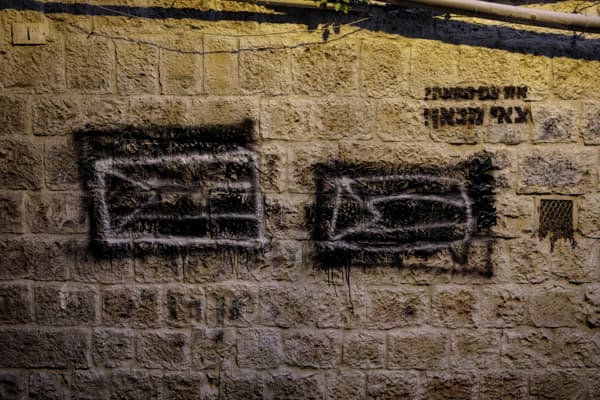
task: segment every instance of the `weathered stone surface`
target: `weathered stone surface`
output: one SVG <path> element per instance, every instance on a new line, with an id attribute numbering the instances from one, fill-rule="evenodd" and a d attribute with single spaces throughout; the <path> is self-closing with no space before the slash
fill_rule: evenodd
<path id="1" fill-rule="evenodd" d="M 72 279 L 84 282 L 118 283 L 131 282 L 133 275 L 133 264 L 131 256 L 128 252 L 118 253 L 114 254 L 110 257 L 102 258 L 98 258 L 87 249 L 87 243 L 77 242 L 77 257 L 71 268 Z"/>
<path id="2" fill-rule="evenodd" d="M 555 333 L 554 340 L 556 344 L 557 351 L 555 355 L 555 365 L 565 368 L 573 368 L 600 367 L 600 334 L 593 331 L 589 332 L 572 329 L 558 329 Z"/>
<path id="3" fill-rule="evenodd" d="M 43 184 L 42 162 L 43 156 L 42 146 L 39 144 L 23 140 L 6 139 L 0 141 L 0 188 L 7 189 L 40 189 Z"/>
<path id="4" fill-rule="evenodd" d="M 29 399 L 58 400 L 66 400 L 70 398 L 71 375 L 68 373 L 55 372 L 35 371 L 30 375 L 29 384 Z"/>
<path id="5" fill-rule="evenodd" d="M 202 288 L 192 287 L 172 286 L 164 289 L 163 296 L 163 316 L 167 324 L 174 327 L 186 327 L 195 324 L 200 323 L 204 321 L 204 309 L 205 303 L 204 292 Z"/>
<path id="6" fill-rule="evenodd" d="M 498 85 L 509 85 L 513 82 L 514 76 L 514 71 L 511 64 L 510 53 L 505 51 L 495 49 L 481 48 L 473 46 L 460 46 L 458 49 L 459 54 L 458 71 L 460 82 L 477 87 L 481 85 L 488 85 L 491 83 Z M 443 57 L 445 62 L 449 61 L 447 57 Z"/>
<path id="7" fill-rule="evenodd" d="M 221 282 L 235 277 L 235 272 L 228 261 L 227 257 L 224 257 L 217 252 L 207 252 L 204 254 L 190 254 L 183 259 L 184 281 L 187 283 L 208 283 Z"/>
<path id="8" fill-rule="evenodd" d="M 288 92 L 291 86 L 291 56 L 288 47 L 290 43 L 289 41 L 278 39 L 272 37 L 256 38 L 240 38 L 239 72 L 240 78 L 240 85 L 244 93 L 261 93 L 273 95 L 279 95 Z"/>
<path id="9" fill-rule="evenodd" d="M 528 287 L 524 285 L 516 285 L 508 284 L 506 285 L 491 285 L 483 287 L 479 299 L 479 319 L 480 325 L 488 327 L 512 327 L 530 324 L 530 320 L 528 310 Z"/>
<path id="10" fill-rule="evenodd" d="M 361 42 L 360 69 L 361 75 L 362 89 L 367 95 L 375 97 L 399 97 L 406 94 L 408 89 L 410 66 L 410 48 L 407 43 L 404 43 L 398 40 L 383 40 L 365 40 Z"/>
<path id="11" fill-rule="evenodd" d="M 35 309 L 36 321 L 45 325 L 95 325 L 98 317 L 96 311 L 98 307 L 99 295 L 95 288 L 88 286 L 60 285 L 45 285 L 43 286 L 37 286 L 34 291 L 35 299 Z"/>
<path id="12" fill-rule="evenodd" d="M 57 281 L 66 279 L 69 267 L 72 263 L 69 242 L 62 240 L 40 240 L 28 238 L 24 239 L 7 239 L 0 241 L 0 253 L 4 256 L 0 258 L 0 279 L 12 279 L 27 278 L 31 277 L 37 280 L 50 280 Z"/>
<path id="13" fill-rule="evenodd" d="M 414 399 L 417 388 L 417 375 L 413 372 L 381 371 L 372 372 L 367 375 L 367 396 L 374 399 L 389 400 Z"/>
<path id="14" fill-rule="evenodd" d="M 77 160 L 72 140 L 62 138 L 55 141 L 47 141 L 44 145 L 44 156 L 45 176 L 46 186 L 52 190 L 72 190 L 80 187 L 81 179 L 79 175 L 78 161 Z"/>
<path id="15" fill-rule="evenodd" d="M 183 260 L 178 255 L 171 255 L 166 257 L 149 255 L 151 256 L 139 257 L 135 257 L 134 262 L 135 280 L 138 282 L 174 282 L 181 281 L 183 277 Z"/>
<path id="16" fill-rule="evenodd" d="M 478 329 L 473 331 L 461 330 L 455 330 L 452 336 L 452 347 L 450 361 L 450 366 L 459 369 L 472 369 L 476 370 L 493 369 L 497 368 L 500 364 L 500 349 L 501 345 L 500 336 L 501 330 L 482 330 Z"/>
<path id="17" fill-rule="evenodd" d="M 552 266 L 551 270 L 554 275 L 567 281 L 573 283 L 580 283 L 597 281 L 599 276 L 598 266 L 599 258 L 599 249 L 597 241 L 583 238 L 577 238 L 575 247 L 570 241 L 560 240 L 554 243 L 554 249 L 551 254 Z"/>
<path id="18" fill-rule="evenodd" d="M 385 334 L 377 332 L 351 332 L 345 334 L 343 339 L 342 354 L 342 364 L 350 368 L 364 369 L 381 368 L 385 367 L 386 353 L 386 341 Z"/>
<path id="19" fill-rule="evenodd" d="M 504 344 L 501 349 L 502 363 L 507 367 L 513 369 L 543 368 L 552 364 L 553 356 L 556 350 L 553 343 L 551 333 L 546 330 L 527 328 L 519 328 L 521 329 L 505 330 L 503 333 L 503 339 Z"/>
<path id="20" fill-rule="evenodd" d="M 405 287 L 393 289 L 378 289 L 372 290 L 367 294 L 366 315 L 366 323 L 369 328 L 376 329 L 389 329 L 399 327 L 422 325 L 428 320 L 429 306 L 429 300 L 426 291 L 422 289 Z"/>
<path id="21" fill-rule="evenodd" d="M 475 325 L 478 308 L 477 300 L 474 290 L 468 287 L 454 286 L 438 286 L 435 290 L 432 297 L 431 304 L 432 308 L 431 313 L 431 324 L 435 326 L 455 327 L 471 327 Z"/>
<path id="22" fill-rule="evenodd" d="M 510 145 L 516 145 L 528 141 L 532 130 L 532 123 L 504 124 L 491 123 L 485 127 L 484 140 L 487 143 L 499 144 L 500 143 Z"/>
<path id="23" fill-rule="evenodd" d="M 600 102 L 583 102 L 582 107 L 582 123 L 583 137 L 585 144 L 591 145 L 600 144 Z"/>
<path id="24" fill-rule="evenodd" d="M 189 107 L 188 100 L 182 97 L 147 96 L 141 97 L 131 97 L 126 118 L 126 122 L 131 125 L 144 127 L 149 125 L 168 126 L 174 125 L 179 126 L 188 124 Z"/>
<path id="25" fill-rule="evenodd" d="M 243 368 L 254 368 L 259 369 L 272 368 L 276 368 L 282 363 L 283 356 L 281 336 L 279 330 L 266 328 L 250 328 L 238 330 L 237 336 L 237 347 L 238 351 L 237 358 L 237 364 Z"/>
<path id="26" fill-rule="evenodd" d="M 507 371 L 498 371 L 486 372 L 479 377 L 479 384 L 478 388 L 481 397 L 490 400 L 514 400 L 527 398 L 528 384 L 527 375 L 512 371 Z"/>
<path id="27" fill-rule="evenodd" d="M 126 121 L 127 114 L 129 107 L 129 99 L 124 97 L 106 97 L 87 97 L 82 100 L 83 120 L 85 124 L 100 129 L 113 127 L 123 125 Z"/>
<path id="28" fill-rule="evenodd" d="M 209 94 L 237 94 L 239 91 L 239 64 L 238 39 L 230 37 L 204 36 L 204 91 Z"/>
<path id="29" fill-rule="evenodd" d="M 272 266 L 272 278 L 281 281 L 296 281 L 299 277 L 303 263 L 303 258 L 302 243 L 297 241 L 289 240 L 278 240 L 272 242 L 272 248 L 269 254 L 269 261 Z"/>
<path id="30" fill-rule="evenodd" d="M 423 330 L 411 329 L 411 330 L 392 333 L 388 334 L 388 368 L 409 370 L 416 369 L 422 370 L 429 369 L 445 369 L 448 365 L 450 345 L 450 339 L 449 335 L 442 331 L 434 330 Z"/>
<path id="31" fill-rule="evenodd" d="M 576 326 L 581 317 L 580 306 L 581 308 L 581 293 L 577 288 L 555 284 L 547 284 L 549 285 L 536 286 L 531 289 L 529 311 L 533 324 L 538 327 L 563 327 Z"/>
<path id="32" fill-rule="evenodd" d="M 159 326 L 159 314 L 158 291 L 156 288 L 147 287 L 125 286 L 113 286 L 108 288 L 104 289 L 102 299 L 102 317 L 103 323 L 107 326 L 129 326 L 139 328 L 147 328 Z"/>
<path id="33" fill-rule="evenodd" d="M 79 97 L 69 96 L 50 96 L 48 97 L 42 97 L 36 100 L 33 104 L 33 134 L 42 136 L 63 135 L 69 135 L 76 129 L 82 127 L 81 101 Z"/>
<path id="34" fill-rule="evenodd" d="M 200 125 L 223 124 L 228 124 L 239 123 L 249 119 L 253 121 L 258 121 L 260 109 L 258 99 L 254 97 L 240 97 L 236 98 L 228 97 L 206 98 L 200 97 L 196 97 L 192 99 L 187 120 L 188 123 L 193 126 Z M 256 123 L 254 128 L 256 132 L 259 130 Z"/>
<path id="35" fill-rule="evenodd" d="M 153 94 L 157 94 L 159 85 L 158 59 L 159 59 L 158 49 L 147 44 L 136 42 L 120 41 L 116 43 L 116 74 L 116 87 L 120 95 Z"/>
<path id="36" fill-rule="evenodd" d="M 9 1 L 0 12 L 0 325 L 0 398 L 131 399 L 429 399 L 595 398 L 600 389 L 600 287 L 600 230 L 598 190 L 600 127 L 599 45 L 593 39 L 470 22 L 453 18 L 432 18 L 428 11 L 395 10 L 356 23 L 355 17 L 318 11 L 280 13 L 258 5 L 233 2 L 173 0 L 96 0 L 90 4 Z M 259 251 L 177 249 L 171 256 L 107 244 L 106 252 L 90 246 L 83 202 L 73 134 L 77 129 L 114 129 L 117 142 L 124 126 L 237 124 L 246 118 L 254 122 L 249 145 L 259 158 L 260 191 L 264 194 L 265 247 Z M 484 237 L 471 240 L 465 263 L 443 250 L 426 259 L 419 254 L 402 257 L 402 262 L 327 269 L 315 252 L 312 224 L 316 185 L 315 164 L 337 161 L 406 167 L 427 173 L 428 168 L 450 169 L 483 148 L 493 156 L 496 224 Z M 574 243 L 537 238 L 539 197 L 550 193 L 570 196 L 574 203 Z M 426 88 L 474 86 L 527 86 L 527 99 L 425 100 Z M 425 110 L 431 108 L 484 107 L 484 124 L 473 127 L 425 125 Z M 12 23 L 44 21 L 43 10 L 51 18 L 49 43 L 42 46 L 12 46 Z M 525 123 L 500 123 L 490 109 L 495 106 L 518 108 L 532 110 Z M 543 8 L 573 12 L 573 2 L 546 2 Z M 117 15 L 99 6 L 134 15 Z M 582 10 L 590 16 L 598 6 Z"/>
<path id="37" fill-rule="evenodd" d="M 203 63 L 202 50 L 202 37 L 178 37 L 167 42 L 160 51 L 160 81 L 162 93 L 170 95 L 196 95 L 202 92 Z"/>
<path id="38" fill-rule="evenodd" d="M 372 116 L 375 114 L 375 106 L 373 102 L 358 99 L 338 100 L 328 100 L 316 101 L 311 112 L 310 125 L 311 137 L 318 138 L 324 140 L 342 140 L 346 139 L 355 140 L 368 140 L 372 137 L 372 133 L 374 120 Z"/>
<path id="39" fill-rule="evenodd" d="M 404 98 L 390 100 L 381 100 L 376 103 L 376 124 L 374 129 L 377 136 L 383 141 L 414 142 L 420 142 L 429 140 L 430 128 L 424 124 L 423 115 L 423 110 L 425 107 L 425 103 L 420 101 L 410 101 Z"/>
<path id="40" fill-rule="evenodd" d="M 315 189 L 313 172 L 311 169 L 313 165 L 320 163 L 325 163 L 331 160 L 337 159 L 338 155 L 338 149 L 336 144 L 332 143 L 316 143 L 309 145 L 296 145 L 291 148 L 289 164 L 288 168 L 290 172 L 288 191 L 294 193 L 313 193 Z"/>
<path id="41" fill-rule="evenodd" d="M 26 284 L 21 284 L 17 283 L 11 284 L 5 283 L 7 284 L 0 284 L 0 323 L 5 324 L 23 324 L 32 321 L 31 306 L 31 296 L 29 286 Z"/>
<path id="42" fill-rule="evenodd" d="M 24 197 L 22 192 L 0 191 L 0 232 L 5 233 L 24 233 L 24 212 L 25 211 L 24 204 Z"/>
<path id="43" fill-rule="evenodd" d="M 277 97 L 261 101 L 260 122 L 260 134 L 263 139 L 292 140 L 295 141 L 308 141 L 312 139 L 311 132 L 309 129 L 309 121 L 312 102 L 302 99 L 289 98 L 283 99 Z"/>
<path id="44" fill-rule="evenodd" d="M 258 288 L 245 285 L 239 285 L 217 286 L 215 285 L 208 288 L 206 293 L 207 301 L 206 314 L 207 322 L 210 327 L 233 326 L 242 327 L 251 326 L 255 323 L 258 316 Z"/>
<path id="45" fill-rule="evenodd" d="M 18 96 L 0 96 L 0 136 L 7 135 L 19 135 L 28 133 L 30 129 L 30 125 L 31 105 L 27 98 Z"/>
<path id="46" fill-rule="evenodd" d="M 220 378 L 220 394 L 222 399 L 243 400 L 263 400 L 264 382 L 264 378 L 256 372 L 251 370 L 229 370 Z"/>
<path id="47" fill-rule="evenodd" d="M 286 364 L 303 368 L 330 368 L 339 364 L 339 360 L 341 356 L 341 342 L 339 333 L 319 330 L 320 331 L 286 331 L 283 335 L 283 342 L 284 360 Z"/>
<path id="48" fill-rule="evenodd" d="M 594 285 L 590 285 L 585 288 L 583 306 L 583 311 L 586 323 L 591 327 L 595 327 L 600 326 L 600 286 L 595 284 Z"/>
<path id="49" fill-rule="evenodd" d="M 265 397 L 276 399 L 283 398 L 291 400 L 319 400 L 323 398 L 324 389 L 321 375 L 313 373 L 311 374 L 301 374 L 285 371 L 275 373 L 268 378 L 265 383 Z"/>
<path id="50" fill-rule="evenodd" d="M 83 93 L 92 93 L 96 94 L 111 93 L 114 89 L 115 63 L 115 50 L 113 42 L 100 37 L 87 35 L 72 35 L 67 38 L 66 49 L 66 74 L 67 86 L 71 89 Z"/>
<path id="51" fill-rule="evenodd" d="M 600 194 L 591 193 L 593 194 L 586 194 L 579 199 L 578 216 L 579 214 L 578 223 L 578 228 L 584 236 L 594 238 L 600 238 Z"/>
<path id="52" fill-rule="evenodd" d="M 593 78 L 597 72 L 597 66 L 593 63 L 586 62 L 582 60 L 566 58 L 567 57 L 558 57 L 552 59 L 552 69 L 554 81 L 553 91 L 558 98 L 567 99 L 594 98 L 600 91 L 600 84 Z"/>
<path id="53" fill-rule="evenodd" d="M 453 399 L 472 399 L 472 394 L 475 384 L 474 376 L 461 373 L 456 373 L 436 372 L 434 373 L 426 373 L 425 378 L 423 394 L 425 398 L 434 400 Z"/>
<path id="54" fill-rule="evenodd" d="M 588 150 L 578 150 L 570 151 L 566 149 L 557 150 L 531 149 L 521 153 L 519 157 L 518 193 L 546 193 L 577 194 L 584 193 L 592 189 L 594 178 L 597 174 L 595 170 L 597 154 Z"/>
<path id="55" fill-rule="evenodd" d="M 27 378 L 25 373 L 21 372 L 1 371 L 0 374 L 0 395 L 3 399 L 10 400 L 22 400 L 26 399 L 27 393 Z"/>
<path id="56" fill-rule="evenodd" d="M 26 205 L 29 216 L 29 223 L 31 231 L 35 233 L 80 233 L 87 232 L 88 213 L 84 206 L 84 200 L 81 194 L 75 193 L 30 193 Z"/>
<path id="57" fill-rule="evenodd" d="M 95 329 L 93 335 L 92 352 L 95 365 L 99 367 L 114 368 L 127 366 L 135 358 L 135 348 L 134 341 L 136 336 L 134 332 L 125 330 L 113 329 Z"/>
<path id="58" fill-rule="evenodd" d="M 344 287 L 340 282 L 334 287 L 330 286 L 325 289 L 322 284 L 311 290 L 310 295 L 313 300 L 313 315 L 316 315 L 317 321 L 318 328 L 353 328 L 362 327 L 366 319 L 366 309 L 367 299 L 365 293 L 359 290 L 355 287 Z"/>
<path id="59" fill-rule="evenodd" d="M 533 142 L 538 143 L 563 142 L 575 142 L 579 137 L 578 121 L 580 118 L 578 104 L 567 102 L 548 105 L 536 105 L 532 106 L 532 114 L 534 123 Z"/>
<path id="60" fill-rule="evenodd" d="M 261 311 L 261 321 L 266 325 L 277 326 L 285 328 L 314 324 L 318 315 L 315 315 L 314 309 L 309 299 L 310 295 L 306 288 L 299 288 L 292 286 L 268 286 L 260 288 L 259 292 Z"/>
<path id="61" fill-rule="evenodd" d="M 265 192 L 284 192 L 287 187 L 288 172 L 287 167 L 287 149 L 281 145 L 273 144 L 268 144 L 264 145 L 261 145 L 259 150 L 260 154 L 260 169 L 262 172 L 260 175 L 260 187 Z"/>
<path id="62" fill-rule="evenodd" d="M 0 52 L 3 56 L 3 62 L 0 66 L 0 88 L 13 90 L 28 93 L 42 93 L 62 90 L 65 86 L 65 66 L 64 43 L 53 38 L 51 42 L 43 46 L 16 46 L 0 43 Z"/>
<path id="63" fill-rule="evenodd" d="M 452 262 L 451 258 L 446 254 L 439 253 L 439 254 L 428 259 L 425 267 L 422 260 L 414 259 L 406 260 L 406 264 L 401 268 L 391 268 L 385 265 L 375 265 L 362 269 L 356 269 L 352 271 L 352 279 L 358 281 L 362 282 L 366 285 L 408 284 L 415 285 L 423 285 L 444 283 L 448 283 L 450 279 L 450 273 L 447 266 Z"/>
<path id="64" fill-rule="evenodd" d="M 496 197 L 495 205 L 497 214 L 497 218 L 496 225 L 491 228 L 495 236 L 499 236 L 505 238 L 515 238 L 532 231 L 533 223 L 534 204 L 533 199 L 527 196 L 517 196 L 513 194 L 503 193 L 498 193 Z"/>
<path id="65" fill-rule="evenodd" d="M 193 368 L 198 369 L 205 369 L 216 368 L 223 365 L 227 365 L 230 360 L 235 357 L 235 348 L 236 342 L 235 337 L 235 333 L 233 329 L 199 329 L 192 332 L 191 350 L 192 364 Z"/>
<path id="66" fill-rule="evenodd" d="M 531 239 L 522 239 L 509 242 L 509 248 L 510 262 L 509 271 L 506 271 L 507 278 L 516 283 L 539 283 L 547 280 L 549 276 L 550 262 L 548 255 L 548 250 L 543 247 L 539 241 Z"/>
<path id="67" fill-rule="evenodd" d="M 110 382 L 109 389 L 109 399 L 143 400 L 154 399 L 160 399 L 162 394 L 162 384 L 161 374 L 156 372 L 130 370 L 115 372 L 108 378 Z"/>
<path id="68" fill-rule="evenodd" d="M 513 57 L 518 57 L 517 66 L 517 70 L 520 84 L 528 87 L 527 99 L 534 101 L 546 99 L 552 85 L 552 58 L 538 57 L 532 54 L 518 53 L 512 53 Z"/>
<path id="69" fill-rule="evenodd" d="M 597 392 L 590 397 L 588 390 L 588 386 L 583 383 L 580 375 L 575 372 L 562 370 L 540 370 L 532 373 L 530 380 L 529 399 L 536 400 L 546 399 L 550 400 L 567 399 L 591 399 L 597 396 Z"/>
<path id="70" fill-rule="evenodd" d="M 108 392 L 109 382 L 104 372 L 91 370 L 89 371 L 74 371 L 71 382 L 71 399 L 76 400 L 91 400 L 107 398 L 108 396 Z"/>
<path id="71" fill-rule="evenodd" d="M 219 397 L 218 388 L 208 382 L 205 374 L 201 373 L 168 373 L 163 376 L 163 395 L 165 399 L 182 400 L 190 399 L 211 400 L 217 400 Z"/>
<path id="72" fill-rule="evenodd" d="M 326 381 L 326 394 L 325 398 L 328 400 L 343 399 L 353 400 L 364 399 L 366 395 L 365 391 L 366 387 L 366 376 L 363 372 L 351 370 L 339 370 L 326 373 L 325 377 Z"/>
<path id="73" fill-rule="evenodd" d="M 457 81 L 458 73 L 458 66 L 459 54 L 458 47 L 436 41 L 429 40 L 418 42 L 411 50 L 411 61 L 410 82 L 409 87 L 411 96 L 418 99 L 423 99 L 425 95 L 425 88 L 433 86 L 448 87 L 454 86 Z M 444 60 L 444 62 L 431 62 L 431 58 L 439 60 Z"/>
<path id="74" fill-rule="evenodd" d="M 310 237 L 310 233 L 306 228 L 306 212 L 311 206 L 314 200 L 311 195 L 303 194 L 288 194 L 282 195 L 272 193 L 265 197 L 265 229 L 271 236 L 280 239 L 290 239 L 305 240 Z"/>
<path id="75" fill-rule="evenodd" d="M 1 328 L 0 333 L 0 341 L 3 345 L 0 351 L 0 366 L 11 368 L 89 368 L 89 353 L 90 343 L 88 331 L 80 329 L 57 330 L 42 328 Z"/>
<path id="76" fill-rule="evenodd" d="M 190 361 L 190 336 L 184 333 L 168 332 L 148 332 L 140 335 L 136 341 L 136 360 L 142 368 L 153 369 L 179 370 L 188 368 Z"/>
<path id="77" fill-rule="evenodd" d="M 595 394 L 600 392 L 600 383 L 597 378 L 600 371 L 600 369 L 596 368 L 592 369 L 588 369 L 587 372 L 587 378 L 586 380 L 582 380 L 583 384 L 588 385 L 589 387 L 589 392 L 591 395 L 592 400 L 594 395 Z"/>
<path id="78" fill-rule="evenodd" d="M 327 95 L 331 94 L 348 95 L 354 94 L 358 87 L 359 54 L 359 47 L 358 43 L 346 41 L 342 44 L 331 44 L 326 46 L 302 47 L 292 50 L 292 78 L 294 93 L 302 95 Z M 344 69 L 340 70 L 342 64 Z"/>

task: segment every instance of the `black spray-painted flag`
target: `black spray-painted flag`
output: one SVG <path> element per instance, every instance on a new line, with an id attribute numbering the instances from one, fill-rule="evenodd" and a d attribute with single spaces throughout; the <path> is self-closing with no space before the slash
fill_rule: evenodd
<path id="1" fill-rule="evenodd" d="M 127 129 L 108 131 L 88 131 L 79 133 L 77 138 L 91 209 L 92 239 L 105 246 L 147 243 L 172 246 L 223 247 L 256 248 L 264 242 L 262 225 L 263 207 L 262 196 L 259 189 L 258 158 L 251 145 L 252 124 L 245 123 L 240 125 L 193 128 L 167 128 Z"/>

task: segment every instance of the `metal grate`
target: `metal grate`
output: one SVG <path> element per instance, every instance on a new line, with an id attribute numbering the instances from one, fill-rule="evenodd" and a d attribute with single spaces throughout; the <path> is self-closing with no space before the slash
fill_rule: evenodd
<path id="1" fill-rule="evenodd" d="M 542 199 L 540 205 L 539 237 L 544 238 L 549 234 L 551 234 L 551 243 L 561 238 L 573 240 L 573 234 L 574 230 L 573 225 L 573 204 L 572 200 L 564 200 Z"/>

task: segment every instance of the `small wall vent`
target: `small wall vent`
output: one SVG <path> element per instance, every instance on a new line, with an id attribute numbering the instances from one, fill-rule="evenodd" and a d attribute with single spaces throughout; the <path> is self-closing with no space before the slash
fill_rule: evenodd
<path id="1" fill-rule="evenodd" d="M 549 235 L 552 244 L 557 240 L 562 238 L 570 240 L 573 244 L 573 236 L 574 232 L 573 221 L 573 200 L 541 199 L 540 206 L 538 235 L 542 239 Z"/>

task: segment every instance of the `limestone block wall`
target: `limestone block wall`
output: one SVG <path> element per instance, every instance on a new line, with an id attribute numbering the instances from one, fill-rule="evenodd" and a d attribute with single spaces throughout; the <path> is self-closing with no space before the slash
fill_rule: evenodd
<path id="1" fill-rule="evenodd" d="M 600 206 L 598 152 L 600 141 L 600 37 L 406 10 L 346 15 L 303 10 L 279 10 L 219 1 L 110 0 L 4 1 L 0 5 L 0 393 L 2 399 L 600 399 Z M 45 45 L 13 45 L 14 23 L 41 23 L 49 30 Z M 592 2 L 556 2 L 542 7 L 570 12 Z M 598 15 L 597 4 L 581 12 Z"/>

